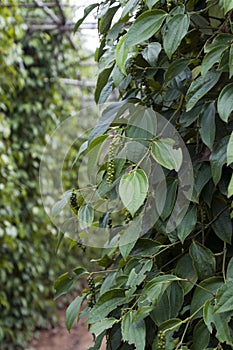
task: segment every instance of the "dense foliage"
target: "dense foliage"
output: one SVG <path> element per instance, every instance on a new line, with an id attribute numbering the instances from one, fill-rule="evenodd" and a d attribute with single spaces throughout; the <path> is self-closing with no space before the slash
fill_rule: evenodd
<path id="1" fill-rule="evenodd" d="M 89 237 L 100 232 L 107 237 L 97 271 L 87 271 L 83 268 L 74 270 L 80 278 L 88 277 L 89 289 L 84 290 L 67 309 L 67 326 L 69 330 L 76 318 L 88 314 L 88 323 L 95 340 L 94 350 L 99 349 L 103 337 L 107 339 L 107 349 L 160 349 L 175 350 L 229 349 L 233 348 L 233 309 L 232 288 L 233 268 L 232 233 L 233 157 L 233 101 L 233 58 L 232 1 L 216 0 L 201 1 L 197 0 L 109 0 L 89 6 L 76 28 L 92 10 L 98 9 L 98 26 L 101 42 L 96 54 L 100 69 L 95 93 L 96 101 L 101 104 L 107 100 L 113 89 L 118 89 L 120 101 L 105 108 L 99 122 L 82 148 L 81 155 L 88 163 L 87 174 L 91 196 L 77 187 L 71 203 L 78 218 L 80 237 Z M 180 188 L 183 184 L 183 194 L 191 202 L 184 217 L 182 205 L 177 210 L 175 225 L 170 225 Z M 187 159 L 185 149 L 189 150 L 194 174 L 194 185 L 190 195 L 191 182 L 185 183 L 188 168 L 182 168 Z M 153 214 L 158 216 L 152 226 L 148 225 L 148 201 Z M 115 199 L 121 205 L 116 215 L 111 206 Z M 175 133 L 182 136 L 185 146 L 178 142 Z M 82 310 L 81 306 L 85 299 L 89 300 Z M 179 223 L 178 218 L 180 213 L 183 220 Z M 168 124 L 174 135 L 167 130 Z M 160 174 L 162 168 L 165 181 Z M 161 127 L 161 120 L 166 121 Z"/>
<path id="2" fill-rule="evenodd" d="M 17 1 L 6 1 L 1 1 L 0 8 L 0 148 L 0 191 L 1 195 L 0 212 L 1 221 L 0 232 L 0 349 L 11 349 L 25 348 L 25 344 L 31 337 L 36 327 L 45 327 L 55 320 L 53 293 L 53 283 L 57 276 L 64 268 L 64 264 L 69 265 L 74 262 L 71 255 L 67 257 L 68 242 L 64 243 L 67 248 L 56 255 L 57 239 L 57 232 L 44 211 L 39 190 L 39 167 L 42 154 L 50 133 L 62 119 L 69 117 L 72 111 L 77 108 L 78 101 L 77 96 L 72 89 L 68 89 L 57 81 L 57 77 L 76 77 L 77 67 L 70 65 L 78 56 L 70 46 L 68 40 L 59 38 L 56 33 L 42 32 L 31 32 L 21 17 L 27 15 L 26 10 L 18 6 Z M 33 11 L 33 15 L 38 17 L 43 15 L 41 10 Z M 74 255 L 81 254 L 79 249 Z"/>

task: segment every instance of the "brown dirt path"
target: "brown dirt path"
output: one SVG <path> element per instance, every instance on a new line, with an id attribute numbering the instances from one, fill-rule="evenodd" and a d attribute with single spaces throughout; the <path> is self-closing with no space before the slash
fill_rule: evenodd
<path id="1" fill-rule="evenodd" d="M 65 310 L 59 310 L 59 324 L 54 328 L 49 330 L 45 330 L 41 331 L 39 340 L 33 340 L 30 349 L 41 350 L 86 350 L 93 345 L 92 336 L 88 331 L 87 326 L 83 320 L 73 326 L 70 333 L 67 330 L 65 324 Z M 103 343 L 101 350 L 107 349 Z"/>

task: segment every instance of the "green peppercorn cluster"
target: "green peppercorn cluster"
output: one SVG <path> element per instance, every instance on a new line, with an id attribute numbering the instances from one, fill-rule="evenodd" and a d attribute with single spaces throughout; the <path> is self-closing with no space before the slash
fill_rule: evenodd
<path id="1" fill-rule="evenodd" d="M 115 153 L 115 141 L 116 141 L 115 137 L 114 137 L 110 145 L 109 150 L 109 160 L 107 170 L 107 183 L 110 184 L 113 182 L 115 171 L 115 163 L 114 159 Z"/>
<path id="2" fill-rule="evenodd" d="M 70 197 L 70 204 L 71 208 L 75 215 L 76 214 L 77 214 L 79 207 L 77 201 L 77 190 L 75 189 L 73 189 Z"/>
<path id="3" fill-rule="evenodd" d="M 172 1 L 170 0 L 168 0 L 166 1 L 168 10 L 170 9 L 172 5 Z"/>
<path id="4" fill-rule="evenodd" d="M 146 96 L 145 97 L 145 101 L 148 107 L 151 107 L 153 104 L 152 92 L 149 85 L 148 81 L 147 76 L 148 67 L 146 67 L 143 71 L 141 82 L 141 89 L 142 95 Z"/>
<path id="5" fill-rule="evenodd" d="M 135 68 L 136 63 L 136 59 L 135 57 L 131 57 L 130 60 L 129 68 L 129 72 L 132 78 L 132 79 L 135 83 L 136 85 L 137 83 L 137 74 Z"/>
<path id="6" fill-rule="evenodd" d="M 88 301 L 88 306 L 92 308 L 94 305 L 96 301 L 95 298 L 95 292 L 96 292 L 94 279 L 93 278 L 90 274 L 87 280 L 88 285 L 90 292 L 89 298 Z"/>
<path id="7" fill-rule="evenodd" d="M 165 350 L 166 348 L 166 344 L 165 333 L 162 331 L 161 330 L 158 334 L 158 349 L 156 350 Z"/>
<path id="8" fill-rule="evenodd" d="M 124 220 L 127 225 L 132 219 L 132 217 L 130 213 L 128 213 L 130 212 L 126 210 L 126 211 L 124 215 Z"/>

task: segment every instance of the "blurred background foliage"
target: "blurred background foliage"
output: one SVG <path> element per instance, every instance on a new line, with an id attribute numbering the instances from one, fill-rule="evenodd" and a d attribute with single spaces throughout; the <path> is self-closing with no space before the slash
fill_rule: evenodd
<path id="1" fill-rule="evenodd" d="M 25 21 L 25 18 L 32 17 L 36 19 L 46 17 L 43 11 L 37 8 L 26 8 L 14 0 L 2 0 L 0 4 L 0 199 L 0 282 L 0 349 L 25 349 L 25 345 L 31 338 L 36 328 L 41 327 L 46 327 L 55 322 L 55 304 L 53 300 L 53 284 L 55 279 L 64 269 L 64 265 L 74 267 L 78 260 L 85 261 L 85 253 L 77 246 L 72 248 L 72 254 L 66 255 L 70 243 L 68 239 L 64 239 L 56 255 L 57 239 L 58 233 L 45 213 L 42 203 L 39 190 L 39 166 L 43 149 L 50 134 L 60 122 L 74 113 L 80 106 L 80 102 L 83 97 L 90 95 L 90 89 L 78 89 L 74 87 L 64 85 L 61 78 L 81 79 L 80 74 L 77 70 L 78 64 L 88 53 L 81 50 L 76 51 L 68 37 L 56 31 L 32 31 Z M 93 74 L 93 69 L 86 64 L 81 73 L 85 79 L 89 79 Z M 75 44 L 80 47 L 79 39 L 76 35 Z M 67 177 L 64 181 L 70 181 Z"/>

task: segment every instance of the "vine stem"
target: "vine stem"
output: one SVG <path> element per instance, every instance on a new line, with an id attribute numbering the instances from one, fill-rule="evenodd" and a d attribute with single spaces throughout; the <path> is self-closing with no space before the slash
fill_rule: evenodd
<path id="1" fill-rule="evenodd" d="M 176 347 L 175 350 L 178 350 L 179 348 L 182 344 L 186 333 L 190 323 L 190 320 L 189 320 L 186 325 L 180 341 Z"/>
<path id="2" fill-rule="evenodd" d="M 226 242 L 224 240 L 223 254 L 222 267 L 222 271 L 224 283 L 226 283 L 226 275 L 225 271 L 226 257 L 227 250 L 226 246 Z"/>
<path id="3" fill-rule="evenodd" d="M 175 330 L 176 328 L 182 326 L 180 325 L 184 324 L 188 322 L 189 323 L 196 314 L 203 309 L 204 305 L 203 305 L 197 309 L 192 315 L 183 320 L 171 327 L 164 330 L 164 334 L 165 333 L 169 331 Z"/>

